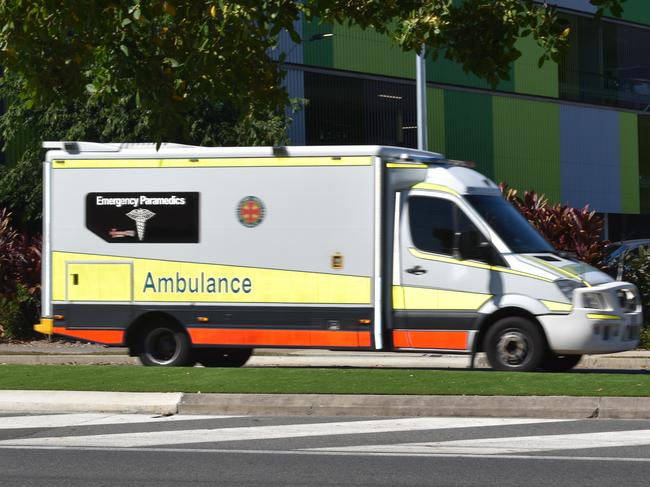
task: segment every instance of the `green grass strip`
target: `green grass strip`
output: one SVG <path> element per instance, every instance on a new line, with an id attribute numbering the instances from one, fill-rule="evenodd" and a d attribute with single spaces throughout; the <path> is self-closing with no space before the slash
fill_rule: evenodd
<path id="1" fill-rule="evenodd" d="M 0 365 L 0 389 L 153 392 L 273 393 L 288 394 L 410 394 L 433 395 L 514 395 L 617 396 L 650 396 L 650 374 L 572 372 L 574 373 L 509 373 L 484 370 L 473 371 L 405 369 L 313 368 L 246 368 L 236 369 L 214 368 L 165 368 L 122 366 L 13 365 Z"/>

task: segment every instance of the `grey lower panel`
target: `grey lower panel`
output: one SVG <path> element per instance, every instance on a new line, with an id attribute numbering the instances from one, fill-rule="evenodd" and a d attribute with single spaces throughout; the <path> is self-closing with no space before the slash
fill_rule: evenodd
<path id="1" fill-rule="evenodd" d="M 344 307 L 297 307 L 293 306 L 281 307 L 193 306 L 181 306 L 177 307 L 165 305 L 99 304 L 68 303 L 54 305 L 54 314 L 63 316 L 64 320 L 57 322 L 57 326 L 64 326 L 70 329 L 125 329 L 143 315 L 154 312 L 161 312 L 173 317 L 185 326 L 202 327 L 269 329 L 341 330 L 354 331 L 368 331 L 370 324 L 361 324 L 358 320 L 373 320 L 373 308 L 369 307 L 356 308 Z M 199 317 L 206 318 L 208 321 L 198 321 Z"/>
<path id="2" fill-rule="evenodd" d="M 479 327 L 481 314 L 474 312 L 459 311 L 419 310 L 410 310 L 406 311 L 394 311 L 393 329 L 400 329 L 446 330 L 477 330 Z"/>

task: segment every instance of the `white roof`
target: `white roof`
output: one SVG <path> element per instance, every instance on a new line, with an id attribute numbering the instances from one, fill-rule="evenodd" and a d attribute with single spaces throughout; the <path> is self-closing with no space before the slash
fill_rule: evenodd
<path id="1" fill-rule="evenodd" d="M 177 158 L 212 157 L 216 158 L 231 157 L 273 157 L 292 156 L 296 157 L 323 156 L 327 157 L 348 156 L 378 156 L 397 159 L 426 160 L 444 159 L 442 155 L 437 153 L 398 147 L 370 145 L 314 146 L 247 147 L 207 147 L 168 143 L 163 143 L 157 152 L 155 143 L 100 143 L 77 141 L 45 141 L 42 146 L 49 150 L 47 154 L 47 160 L 62 159 L 88 158 L 91 152 L 94 159 L 143 158 Z"/>

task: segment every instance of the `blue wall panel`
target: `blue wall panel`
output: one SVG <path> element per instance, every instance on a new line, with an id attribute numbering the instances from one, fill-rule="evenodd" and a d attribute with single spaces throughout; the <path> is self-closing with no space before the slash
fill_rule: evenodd
<path id="1" fill-rule="evenodd" d="M 603 212 L 621 212 L 620 183 L 620 158 L 619 113 L 614 111 L 563 105 L 560 108 L 560 157 L 562 184 L 562 202 L 574 206 L 581 207 L 589 203 L 591 209 Z"/>
<path id="2" fill-rule="evenodd" d="M 584 12 L 592 13 L 596 12 L 597 8 L 588 1 L 590 0 L 549 0 L 547 3 L 563 8 L 571 9 Z"/>

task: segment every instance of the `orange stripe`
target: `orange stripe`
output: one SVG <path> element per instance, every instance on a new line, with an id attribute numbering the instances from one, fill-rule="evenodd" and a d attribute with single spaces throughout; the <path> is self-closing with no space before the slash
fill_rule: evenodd
<path id="1" fill-rule="evenodd" d="M 459 350 L 467 350 L 468 332 L 464 331 L 428 331 L 394 330 L 392 335 L 394 348 L 411 348 L 434 349 Z"/>
<path id="2" fill-rule="evenodd" d="M 121 345 L 124 341 L 124 330 L 70 330 L 63 327 L 53 327 L 53 333 L 72 337 L 99 343 L 114 345 Z"/>
<path id="3" fill-rule="evenodd" d="M 347 347 L 358 348 L 371 346 L 371 332 L 341 331 L 315 330 L 254 330 L 232 329 L 198 328 L 187 328 L 193 344 L 212 345 L 244 345 L 267 346 L 294 346 L 317 347 Z"/>

